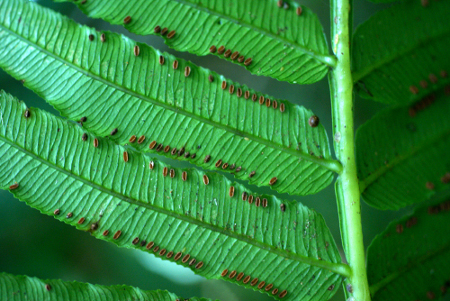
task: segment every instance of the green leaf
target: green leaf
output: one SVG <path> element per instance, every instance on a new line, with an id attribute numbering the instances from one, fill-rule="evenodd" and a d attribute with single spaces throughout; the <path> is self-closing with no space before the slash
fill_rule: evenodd
<path id="1" fill-rule="evenodd" d="M 416 210 L 413 214 L 391 223 L 386 230 L 377 236 L 368 248 L 367 261 L 368 280 L 373 301 L 422 300 L 439 299 L 450 287 L 449 275 L 450 265 L 450 238 L 449 234 L 450 216 L 450 203 L 447 199 L 444 203 L 433 206 L 427 206 Z"/>
<path id="2" fill-rule="evenodd" d="M 1 96 L 0 111 L 3 121 L 0 128 L 0 186 L 11 190 L 16 197 L 42 212 L 119 246 L 147 251 L 159 257 L 176 262 L 207 278 L 227 280 L 279 298 L 282 291 L 287 291 L 286 300 L 324 300 L 330 298 L 341 280 L 340 272 L 346 274 L 347 266 L 340 264 L 340 256 L 332 237 L 322 217 L 317 213 L 297 203 L 282 202 L 275 197 L 257 194 L 217 173 L 205 173 L 192 169 L 176 169 L 136 152 L 117 145 L 108 139 L 98 138 L 98 148 L 93 145 L 94 137 L 88 134 L 83 142 L 83 129 L 75 124 L 65 122 L 45 112 L 30 108 L 30 118 L 24 118 L 25 106 L 3 92 Z M 228 278 L 233 270 L 251 278 L 250 282 L 243 284 L 244 279 Z M 220 275 L 226 268 L 229 272 L 225 278 Z M 182 252 L 182 258 L 175 260 L 177 252 Z M 240 198 L 244 193 L 248 196 L 245 202 Z M 128 162 L 124 161 L 124 150 L 128 155 Z M 117 231 L 122 231 L 117 240 Z M 167 258 L 170 251 L 173 257 Z"/>
<path id="3" fill-rule="evenodd" d="M 420 1 L 413 1 L 395 5 L 376 14 L 356 29 L 353 40 L 353 76 L 354 82 L 358 82 L 361 93 L 377 101 L 396 104 L 404 104 L 419 100 L 430 93 L 441 89 L 450 82 L 448 75 L 450 71 L 450 60 L 448 60 L 448 50 L 450 46 L 450 29 L 448 18 L 450 11 L 450 1 L 430 1 L 427 7 L 422 6 Z"/>
<path id="4" fill-rule="evenodd" d="M 18 276 L 5 273 L 0 273 L 0 300 L 14 300 L 18 301 L 25 300 L 69 300 L 74 301 L 78 300 L 82 301 L 123 300 L 167 301 L 185 300 L 169 292 L 160 290 L 150 291 L 145 291 L 138 288 L 122 285 L 109 286 L 97 285 L 73 281 L 51 280 L 42 280 L 34 277 L 22 276 Z M 194 301 L 207 301 L 212 299 L 192 297 L 188 299 Z"/>
<path id="5" fill-rule="evenodd" d="M 163 37 L 167 45 L 179 51 L 187 51 L 200 56 L 211 54 L 210 47 L 214 45 L 217 49 L 222 45 L 233 53 L 237 50 L 245 59 L 252 58 L 251 64 L 247 67 L 237 60 L 227 59 L 244 67 L 254 74 L 269 76 L 292 83 L 307 84 L 313 83 L 323 78 L 334 63 L 334 57 L 328 55 L 328 49 L 322 27 L 316 15 L 309 9 L 294 2 L 283 1 L 289 5 L 288 9 L 279 8 L 276 1 L 270 0 L 216 0 L 210 1 L 188 0 L 140 0 L 118 1 L 98 1 L 75 2 L 85 14 L 93 18 L 102 18 L 111 23 L 123 25 L 131 32 L 142 35 L 156 34 Z M 155 33 L 156 25 L 177 33 L 169 40 L 168 35 L 162 36 L 160 32 Z M 131 16 L 131 21 L 125 25 L 124 18 Z M 216 51 L 215 55 L 224 59 L 224 55 Z M 299 6 L 302 11 L 300 17 L 296 13 Z"/>
<path id="6" fill-rule="evenodd" d="M 90 28 L 79 25 L 58 14 L 28 1 L 11 0 L 3 1 L 0 7 L 0 66 L 17 78 L 25 81 L 25 85 L 40 95 L 67 117 L 77 121 L 84 116 L 88 119 L 82 124 L 90 131 L 100 136 L 108 136 L 114 128 L 118 129 L 117 134 L 109 137 L 119 144 L 128 144 L 131 136 L 145 136 L 144 144 L 131 144 L 140 151 L 156 152 L 157 148 L 149 149 L 152 140 L 163 146 L 161 154 L 188 161 L 206 169 L 221 170 L 233 173 L 238 178 L 259 186 L 268 185 L 273 177 L 279 179 L 272 186 L 276 191 L 302 195 L 316 193 L 330 184 L 333 179 L 333 172 L 340 169 L 340 164 L 331 159 L 330 149 L 326 132 L 323 126 L 311 127 L 308 121 L 314 114 L 304 108 L 269 97 L 183 60 L 178 60 L 178 69 L 174 70 L 172 66 L 176 59 L 172 56 L 158 51 L 144 44 L 139 44 L 140 53 L 137 58 L 133 53 L 136 43 L 126 37 L 108 32 L 104 44 L 100 40 L 100 33 Z M 264 104 L 237 96 L 238 88 L 263 100 Z M 173 149 L 191 153 L 188 158 L 170 154 Z M 191 67 L 190 75 L 186 78 L 184 74 L 185 67 Z M 222 81 L 226 81 L 227 89 L 221 89 Z M 164 65 L 159 64 L 160 56 L 164 57 Z M 210 75 L 215 79 L 212 83 L 207 79 Z M 234 94 L 229 92 L 230 86 L 234 86 Z M 279 109 L 282 105 L 286 107 L 283 113 Z M 90 42 L 89 35 L 93 35 L 94 40 Z M 208 154 L 212 158 L 205 163 Z"/>
<path id="7" fill-rule="evenodd" d="M 358 175 L 360 181 L 360 187 L 364 200 L 370 205 L 380 209 L 388 209 L 395 210 L 411 204 L 422 202 L 441 190 L 449 188 L 450 176 L 450 158 L 447 153 L 450 146 L 450 121 L 448 117 L 450 110 L 449 96 L 441 94 L 435 97 L 434 101 L 430 106 L 419 110 L 417 106 L 405 107 L 384 110 L 358 129 L 356 137 Z"/>

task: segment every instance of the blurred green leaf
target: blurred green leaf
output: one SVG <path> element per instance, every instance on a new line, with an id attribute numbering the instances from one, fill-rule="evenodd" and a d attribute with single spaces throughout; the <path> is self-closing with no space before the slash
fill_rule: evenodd
<path id="1" fill-rule="evenodd" d="M 27 1 L 11 0 L 4 1 L 0 8 L 0 66 L 44 98 L 65 116 L 77 121 L 84 116 L 88 119 L 82 123 L 89 131 L 101 136 L 108 136 L 115 127 L 119 132 L 110 138 L 122 145 L 129 143 L 130 136 L 145 137 L 143 144 L 133 143 L 133 147 L 141 151 L 161 153 L 166 156 L 188 161 L 204 168 L 232 172 L 238 178 L 259 186 L 268 185 L 273 178 L 278 178 L 271 187 L 277 191 L 300 195 L 313 194 L 328 186 L 333 179 L 333 171 L 339 170 L 339 164 L 331 158 L 327 134 L 322 125 L 315 127 L 309 126 L 309 119 L 314 115 L 311 111 L 284 101 L 276 101 L 209 71 L 182 60 L 178 60 L 178 69 L 174 70 L 172 66 L 176 58 L 135 42 L 121 35 L 106 33 L 106 42 L 100 42 L 101 34 L 88 27 L 81 26 L 54 12 Z M 249 91 L 257 101 L 246 100 L 243 95 L 238 97 L 238 90 L 242 92 Z M 185 68 L 190 68 L 190 75 L 185 77 Z M 158 142 L 153 149 L 149 148 L 152 141 Z M 139 57 L 133 54 L 138 45 Z M 214 77 L 212 84 L 208 79 L 209 75 Z M 228 88 L 222 90 L 223 80 Z M 180 156 L 180 149 L 184 149 L 184 156 Z M 285 106 L 285 112 L 280 111 L 281 106 Z M 235 92 L 229 92 L 232 86 Z M 211 160 L 204 160 L 209 155 Z"/>
<path id="2" fill-rule="evenodd" d="M 214 45 L 217 49 L 222 45 L 233 53 L 237 51 L 244 61 L 249 58 L 253 60 L 249 66 L 230 57 L 226 60 L 243 66 L 254 74 L 268 76 L 291 83 L 308 84 L 313 83 L 323 78 L 334 61 L 329 55 L 323 29 L 316 15 L 309 9 L 294 2 L 284 1 L 284 8 L 277 7 L 277 1 L 269 0 L 216 0 L 210 1 L 188 0 L 154 0 L 102 1 L 96 0 L 83 3 L 79 1 L 70 1 L 78 5 L 80 9 L 90 17 L 104 19 L 112 24 L 124 25 L 128 31 L 142 35 L 156 34 L 163 37 L 167 45 L 179 51 L 187 51 L 200 56 L 211 54 L 210 47 Z M 169 29 L 165 36 L 154 30 L 156 26 Z M 132 20 L 125 24 L 124 20 L 128 15 Z M 215 55 L 224 59 L 224 55 L 216 51 Z M 175 36 L 169 38 L 170 31 L 176 31 Z M 297 10 L 302 13 L 297 16 Z"/>
<path id="3" fill-rule="evenodd" d="M 430 96 L 425 102 L 407 107 L 388 109 L 381 112 L 358 129 L 356 137 L 358 177 L 363 198 L 370 205 L 380 209 L 388 209 L 395 210 L 411 204 L 418 203 L 428 199 L 437 192 L 450 187 L 450 159 L 448 152 L 450 145 L 450 120 L 448 116 L 450 109 L 449 95 L 439 94 Z"/>
<path id="4" fill-rule="evenodd" d="M 439 299 L 450 287 L 449 275 L 450 267 L 450 238 L 448 234 L 450 230 L 450 201 L 446 201 L 433 206 L 427 206 L 417 209 L 413 214 L 392 222 L 387 229 L 376 237 L 368 248 L 367 260 L 368 270 L 368 278 L 373 301 L 422 300 L 428 300 Z"/>
<path id="5" fill-rule="evenodd" d="M 18 198 L 32 207 L 91 234 L 98 238 L 112 242 L 121 247 L 134 248 L 153 253 L 163 259 L 174 261 L 207 278 L 222 279 L 280 298 L 287 292 L 285 300 L 327 300 L 334 294 L 343 274 L 347 274 L 347 267 L 341 264 L 339 252 L 323 219 L 319 214 L 297 203 L 282 202 L 275 197 L 256 194 L 216 173 L 205 173 L 190 169 L 175 169 L 121 146 L 116 145 L 108 139 L 98 139 L 98 147 L 93 146 L 94 136 L 84 134 L 81 127 L 35 109 L 28 109 L 31 117 L 25 118 L 26 106 L 2 91 L 0 102 L 0 112 L 3 119 L 0 135 L 0 187 L 8 188 Z M 224 270 L 229 270 L 226 277 L 221 276 Z M 240 199 L 244 193 L 247 197 L 246 202 Z M 238 273 L 243 273 L 244 277 L 237 278 Z M 232 187 L 235 194 L 229 193 Z"/>
<path id="6" fill-rule="evenodd" d="M 385 10 L 379 12 L 357 28 L 353 40 L 353 80 L 357 82 L 362 95 L 381 102 L 399 104 L 405 104 L 419 100 L 431 92 L 439 90 L 449 83 L 450 61 L 448 57 L 448 50 L 450 46 L 450 24 L 447 19 L 450 14 L 450 1 L 429 1 L 429 5 L 424 7 L 420 1 L 412 1 L 395 5 Z"/>
<path id="7" fill-rule="evenodd" d="M 16 276 L 5 273 L 0 273 L 0 300 L 74 300 L 86 301 L 117 300 L 135 300 L 158 301 L 175 301 L 181 299 L 173 294 L 166 291 L 157 290 L 155 291 L 144 291 L 140 289 L 124 285 L 108 286 L 95 285 L 73 281 L 74 282 L 67 282 L 60 280 L 42 280 L 34 277 L 22 276 Z M 207 301 L 212 299 L 192 297 L 188 299 L 194 301 Z"/>

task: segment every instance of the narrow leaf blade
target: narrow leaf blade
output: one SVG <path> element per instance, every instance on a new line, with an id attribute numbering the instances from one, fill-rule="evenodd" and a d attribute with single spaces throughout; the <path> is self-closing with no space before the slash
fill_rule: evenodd
<path id="1" fill-rule="evenodd" d="M 217 49 L 222 45 L 233 53 L 237 50 L 244 57 L 244 62 L 232 60 L 230 56 L 226 59 L 244 67 L 254 74 L 274 77 L 279 80 L 302 84 L 314 83 L 325 76 L 333 59 L 329 56 L 323 29 L 316 15 L 309 9 L 294 2 L 284 1 L 289 8 L 279 8 L 274 0 L 233 0 L 229 1 L 217 0 L 210 1 L 188 0 L 143 0 L 113 1 L 103 0 L 99 1 L 75 2 L 84 13 L 93 18 L 101 18 L 113 24 L 123 25 L 131 32 L 142 35 L 156 34 L 163 37 L 166 44 L 179 51 L 187 51 L 200 56 L 211 54 L 210 47 L 214 45 Z M 156 26 L 177 32 L 172 38 L 155 31 Z M 248 67 L 243 64 L 248 57 L 253 59 Z M 224 55 L 215 50 L 213 54 L 225 59 Z M 128 16 L 132 19 L 125 24 L 124 20 Z M 299 8 L 302 14 L 296 15 Z"/>
<path id="2" fill-rule="evenodd" d="M 18 301 L 27 300 L 46 300 L 97 301 L 122 300 L 170 301 L 181 300 L 175 294 L 160 290 L 150 291 L 145 291 L 138 288 L 122 285 L 109 286 L 97 285 L 73 281 L 51 280 L 42 280 L 35 277 L 21 276 L 13 275 L 5 273 L 0 273 L 0 300 L 14 300 Z M 194 301 L 207 301 L 212 299 L 192 297 L 188 299 Z"/>
<path id="3" fill-rule="evenodd" d="M 386 230 L 377 236 L 368 248 L 367 258 L 369 284 L 373 301 L 416 300 L 426 300 L 439 299 L 450 287 L 448 271 L 450 270 L 450 238 L 448 234 L 450 229 L 450 202 L 447 200 L 437 205 L 419 208 L 413 214 L 391 223 Z"/>
<path id="4" fill-rule="evenodd" d="M 268 185 L 274 177 L 278 179 L 271 187 L 279 192 L 303 195 L 316 193 L 330 184 L 333 178 L 333 171 L 339 170 L 339 164 L 332 159 L 326 132 L 322 125 L 311 127 L 308 121 L 314 114 L 305 108 L 274 99 L 231 81 L 210 71 L 133 41 L 120 35 L 106 32 L 106 42 L 100 42 L 100 34 L 92 29 L 75 23 L 49 10 L 27 1 L 11 0 L 2 2 L 0 9 L 0 66 L 17 78 L 25 81 L 25 85 L 41 96 L 68 118 L 78 121 L 83 117 L 88 117 L 83 125 L 90 131 L 100 136 L 108 136 L 119 144 L 130 144 L 129 140 L 133 135 L 146 138 L 142 144 L 132 143 L 133 148 L 146 152 L 159 152 L 166 156 L 185 160 L 207 169 L 220 170 L 232 173 L 238 178 L 259 186 Z M 249 91 L 250 99 L 238 95 L 237 90 Z M 139 56 L 134 55 L 134 46 L 139 46 Z M 109 135 L 116 127 L 119 131 L 113 136 Z M 185 68 L 190 68 L 189 77 L 185 76 Z M 178 61 L 178 69 L 173 68 L 174 61 Z M 165 59 L 163 64 L 159 64 L 161 55 Z M 210 75 L 214 78 L 212 84 L 208 79 Z M 94 41 L 90 41 L 89 35 L 94 35 Z M 180 156 L 180 149 L 184 150 L 184 156 Z M 156 144 L 150 149 L 153 140 Z M 227 87 L 222 89 L 223 81 Z M 230 93 L 231 85 L 235 91 Z M 204 160 L 209 155 L 211 160 Z"/>
<path id="5" fill-rule="evenodd" d="M 23 118 L 26 107 L 3 92 L 0 100 L 3 123 L 0 128 L 0 186 L 11 190 L 16 197 L 44 213 L 50 215 L 81 230 L 91 232 L 93 236 L 112 242 L 119 246 L 139 249 L 180 264 L 207 278 L 222 279 L 280 298 L 287 292 L 284 300 L 324 300 L 332 296 L 346 269 L 340 262 L 340 257 L 332 237 L 322 217 L 317 213 L 299 204 L 283 202 L 272 196 L 259 195 L 215 173 L 204 173 L 196 170 L 172 168 L 137 152 L 127 149 L 127 162 L 124 161 L 124 147 L 116 145 L 108 139 L 98 138 L 97 148 L 93 144 L 94 137 L 88 134 L 83 141 L 83 131 L 81 127 L 32 108 L 30 118 Z M 243 278 L 237 279 L 237 274 L 242 272 L 250 278 L 245 283 Z M 226 278 L 220 275 L 227 269 Z M 248 197 L 242 201 L 243 193 Z M 237 271 L 232 278 L 232 271 Z"/>
<path id="6" fill-rule="evenodd" d="M 448 16 L 450 12 L 450 1 L 430 1 L 429 6 L 423 7 L 420 1 L 412 1 L 398 4 L 379 12 L 357 28 L 353 40 L 353 73 L 354 81 L 359 83 L 360 91 L 362 95 L 384 103 L 405 104 L 419 100 L 433 92 L 440 90 L 450 83 L 450 79 L 448 75 L 450 71 L 450 62 L 447 58 L 450 45 L 450 26 L 448 22 Z"/>
<path id="7" fill-rule="evenodd" d="M 390 109 L 381 112 L 358 129 L 356 137 L 358 175 L 360 186 L 364 200 L 370 205 L 380 209 L 387 209 L 396 210 L 405 206 L 425 201 L 437 192 L 441 190 L 450 188 L 450 159 L 448 155 L 448 150 L 450 146 L 450 121 L 448 117 L 450 110 L 449 95 L 438 94 L 430 107 L 415 111 L 415 106 Z"/>

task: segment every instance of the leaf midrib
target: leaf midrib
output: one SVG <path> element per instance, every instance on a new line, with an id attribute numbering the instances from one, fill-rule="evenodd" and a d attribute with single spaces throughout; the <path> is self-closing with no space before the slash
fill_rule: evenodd
<path id="1" fill-rule="evenodd" d="M 296 43 L 283 37 L 277 36 L 270 32 L 262 28 L 260 28 L 246 22 L 240 21 L 233 18 L 224 14 L 199 5 L 190 2 L 185 0 L 174 0 L 174 1 L 193 8 L 198 10 L 218 17 L 223 18 L 240 26 L 248 27 L 250 29 L 263 34 L 275 40 L 278 40 L 285 44 L 297 49 L 315 59 L 321 63 L 326 65 L 329 67 L 334 67 L 336 61 L 333 56 L 321 54 L 306 48 L 307 47 Z"/>
<path id="2" fill-rule="evenodd" d="M 450 242 L 434 252 L 429 253 L 425 255 L 414 261 L 414 264 L 410 264 L 405 266 L 398 267 L 395 271 L 386 276 L 380 281 L 372 285 L 370 285 L 369 289 L 372 297 L 382 288 L 402 275 L 429 260 L 434 258 L 434 257 L 446 252 L 450 250 Z"/>
<path id="3" fill-rule="evenodd" d="M 1 24 L 0 27 L 27 44 L 44 53 L 56 60 L 76 70 L 76 71 L 115 89 L 142 100 L 186 116 L 212 126 L 240 136 L 245 137 L 258 143 L 289 154 L 295 157 L 301 158 L 324 167 L 324 168 L 334 172 L 339 173 L 341 169 L 341 164 L 337 161 L 332 159 L 328 159 L 310 156 L 300 151 L 296 151 L 283 146 L 247 133 L 234 129 L 213 121 L 194 114 L 155 100 L 146 96 L 137 93 L 131 90 L 111 82 L 91 72 L 73 64 L 73 63 L 65 60 L 44 48 L 30 41 Z"/>
<path id="4" fill-rule="evenodd" d="M 369 65 L 358 71 L 352 72 L 353 84 L 359 81 L 370 73 L 377 69 L 379 69 L 388 64 L 410 53 L 419 48 L 428 46 L 429 43 L 438 40 L 450 34 L 450 27 L 449 30 L 439 34 L 435 36 L 429 37 L 426 39 L 419 41 L 411 46 L 399 52 L 395 52 L 393 55 L 385 57 L 372 65 Z"/>
<path id="5" fill-rule="evenodd" d="M 390 161 L 388 165 L 382 166 L 370 174 L 369 176 L 362 180 L 360 180 L 360 192 L 361 194 L 374 182 L 384 174 L 389 171 L 402 164 L 408 159 L 412 157 L 418 153 L 431 146 L 440 142 L 446 137 L 450 135 L 450 130 L 447 130 L 431 139 L 426 141 L 415 148 L 413 148 L 410 152 L 403 156 L 400 155 L 395 157 Z"/>
<path id="6" fill-rule="evenodd" d="M 33 153 L 23 147 L 1 135 L 0 140 L 8 144 L 43 164 L 47 165 L 48 167 L 75 179 L 92 188 L 129 203 L 150 210 L 199 226 L 211 231 L 223 234 L 227 236 L 254 246 L 272 253 L 284 258 L 325 269 L 337 274 L 345 276 L 347 275 L 347 265 L 320 260 L 297 254 L 281 250 L 277 248 L 264 243 L 248 239 L 248 237 L 217 226 L 205 223 L 191 217 L 176 213 L 166 209 L 151 205 L 147 203 L 143 203 L 135 199 L 128 197 L 99 185 L 94 183 L 60 167 Z"/>

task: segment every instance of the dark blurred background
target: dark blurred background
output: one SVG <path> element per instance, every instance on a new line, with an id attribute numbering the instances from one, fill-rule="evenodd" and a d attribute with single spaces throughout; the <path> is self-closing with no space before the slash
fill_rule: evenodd
<path id="1" fill-rule="evenodd" d="M 96 239 L 85 233 L 42 214 L 13 198 L 9 191 L 0 191 L 0 271 L 16 274 L 23 274 L 44 278 L 56 278 L 108 285 L 125 284 L 139 287 L 146 290 L 166 289 L 184 297 L 201 296 L 226 301 L 249 300 L 273 300 L 265 295 L 219 280 L 205 280 L 189 270 L 167 261 L 163 261 L 149 254 L 139 251 L 121 248 Z M 168 48 L 158 36 L 138 36 L 127 32 L 120 26 L 112 26 L 103 21 L 86 18 L 73 4 L 58 4 L 48 0 L 35 1 L 60 12 L 81 23 L 100 30 L 109 30 L 119 32 L 134 39 L 193 62 L 198 65 L 211 69 L 235 81 L 243 83 L 256 90 L 271 95 L 275 98 L 286 99 L 313 110 L 319 117 L 331 137 L 331 124 L 329 90 L 326 78 L 316 84 L 304 86 L 294 85 L 268 78 L 252 75 L 243 68 L 212 56 L 202 57 L 178 52 Z M 318 211 L 323 215 L 339 246 L 341 246 L 333 184 L 314 196 L 298 197 L 279 195 L 285 199 L 294 199 Z M 406 208 L 400 212 L 378 211 L 362 203 L 362 216 L 364 228 L 364 242 L 367 247 L 376 234 L 382 231 L 392 219 L 411 210 Z M 0 70 L 0 88 L 26 102 L 28 106 L 41 108 L 59 115 L 55 110 L 23 85 Z M 385 106 L 371 101 L 357 98 L 355 105 L 355 125 L 359 126 Z M 311 8 L 318 14 L 329 41 L 329 2 L 324 0 L 304 0 L 298 2 Z M 376 5 L 364 0 L 356 0 L 353 7 L 355 15 L 354 22 L 355 27 L 385 5 Z M 164 158 L 163 160 L 175 166 L 188 165 Z M 341 289 L 332 300 L 344 300 L 343 293 Z M 265 193 L 274 193 L 271 189 L 252 188 Z"/>

